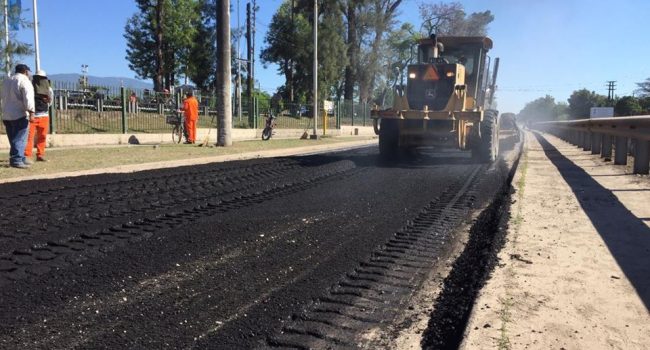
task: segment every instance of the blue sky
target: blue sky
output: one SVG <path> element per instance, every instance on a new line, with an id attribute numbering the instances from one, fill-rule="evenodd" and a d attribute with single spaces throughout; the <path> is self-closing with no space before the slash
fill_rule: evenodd
<path id="1" fill-rule="evenodd" d="M 573 90 L 587 88 L 606 95 L 606 80 L 617 80 L 617 95 L 630 95 L 636 88 L 635 83 L 650 77 L 650 47 L 646 22 L 650 9 L 650 0 L 619 0 L 615 2 L 596 0 L 460 0 L 467 12 L 490 10 L 495 14 L 495 20 L 490 27 L 489 34 L 494 41 L 492 56 L 501 58 L 497 96 L 500 111 L 518 112 L 526 102 L 547 94 L 565 102 Z M 135 77 L 124 57 L 126 46 L 123 34 L 126 21 L 137 10 L 133 0 L 38 0 L 41 66 L 50 73 L 79 73 L 83 63 L 89 65 L 89 75 Z M 257 0 L 261 10 L 258 15 L 257 50 L 258 55 L 270 19 L 283 0 Z M 272 91 L 284 82 L 273 67 L 263 69 L 258 58 L 256 70 L 263 90 Z M 417 5 L 422 0 L 405 0 L 398 20 L 412 22 L 419 28 Z M 32 18 L 32 0 L 22 0 L 26 17 Z M 20 39 L 32 43 L 34 39 L 32 31 L 23 30 L 19 34 Z M 245 23 L 245 0 L 240 0 L 241 24 Z M 27 57 L 23 61 L 34 67 L 34 57 Z M 232 12 L 232 24 L 236 25 L 236 12 Z M 234 7 L 238 0 L 231 0 Z"/>

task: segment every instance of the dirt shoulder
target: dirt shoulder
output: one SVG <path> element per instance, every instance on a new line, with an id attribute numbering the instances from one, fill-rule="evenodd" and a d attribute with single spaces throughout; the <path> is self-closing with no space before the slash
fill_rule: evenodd
<path id="1" fill-rule="evenodd" d="M 648 226 L 650 219 L 650 178 L 629 175 L 627 167 L 614 165 L 547 134 L 535 134 L 528 132 L 526 146 L 513 184 L 515 191 L 506 245 L 499 255 L 500 263 L 477 299 L 466 332 L 462 349 L 646 349 L 650 344 L 650 232 Z"/>
<path id="2" fill-rule="evenodd" d="M 37 162 L 28 169 L 16 169 L 8 166 L 8 151 L 0 152 L 0 183 L 14 182 L 28 180 L 108 173 L 125 173 L 153 169 L 257 158 L 285 156 L 346 149 L 376 144 L 376 137 L 358 136 L 360 137 L 332 137 L 313 140 L 286 139 L 263 141 L 246 141 L 234 142 L 232 147 L 222 147 L 175 144 L 162 144 L 59 148 L 46 149 L 47 162 Z"/>

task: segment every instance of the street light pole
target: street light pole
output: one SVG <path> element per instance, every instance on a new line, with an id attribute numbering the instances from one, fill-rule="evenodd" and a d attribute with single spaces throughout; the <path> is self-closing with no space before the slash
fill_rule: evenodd
<path id="1" fill-rule="evenodd" d="M 35 52 L 35 67 L 36 71 L 40 70 L 40 59 L 39 38 L 39 34 L 38 30 L 39 24 L 38 25 L 37 4 L 37 0 L 33 0 L 33 7 L 34 29 L 34 38 Z"/>
<path id="2" fill-rule="evenodd" d="M 318 139 L 318 133 L 317 135 L 318 125 L 318 0 L 314 0 L 314 20 L 313 24 L 314 46 L 313 55 L 314 53 L 313 62 L 313 123 L 314 121 L 313 133 L 310 138 L 313 139 Z"/>
<path id="3" fill-rule="evenodd" d="M 3 0 L 4 14 L 4 30 L 5 38 L 4 36 L 5 44 L 5 68 L 6 76 L 9 77 L 11 72 L 11 66 L 9 48 L 9 37 L 8 14 L 8 0 Z"/>

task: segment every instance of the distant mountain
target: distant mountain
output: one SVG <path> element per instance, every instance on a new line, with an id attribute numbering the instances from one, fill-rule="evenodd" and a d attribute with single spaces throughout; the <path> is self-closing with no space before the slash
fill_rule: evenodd
<path id="1" fill-rule="evenodd" d="M 109 87 L 118 87 L 123 86 L 127 88 L 142 89 L 152 89 L 154 84 L 132 78 L 118 77 L 98 77 L 89 75 L 88 78 L 89 85 Z M 68 74 L 52 74 L 47 77 L 54 82 L 69 83 L 78 83 L 81 76 L 80 74 L 72 73 Z"/>

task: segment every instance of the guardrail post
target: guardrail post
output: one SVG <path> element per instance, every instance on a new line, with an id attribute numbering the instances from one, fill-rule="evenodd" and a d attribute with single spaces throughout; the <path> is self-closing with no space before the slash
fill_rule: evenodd
<path id="1" fill-rule="evenodd" d="M 580 131 L 575 131 L 576 133 L 577 141 L 575 145 L 576 146 L 579 148 L 582 148 L 583 144 L 584 137 L 584 133 Z"/>
<path id="2" fill-rule="evenodd" d="M 609 135 L 604 134 L 602 139 L 601 156 L 605 161 L 609 161 L 611 160 L 612 152 L 612 137 Z"/>
<path id="3" fill-rule="evenodd" d="M 598 133 L 593 133 L 591 139 L 591 154 L 600 154 L 601 152 L 602 134 Z"/>
<path id="4" fill-rule="evenodd" d="M 628 146 L 627 142 L 627 138 L 623 137 L 616 137 L 615 140 L 615 157 L 614 164 L 619 165 L 626 165 L 627 163 Z"/>
<path id="5" fill-rule="evenodd" d="M 592 133 L 587 131 L 588 132 L 584 132 L 584 138 L 583 147 L 583 151 L 590 151 L 591 149 L 591 145 Z"/>
<path id="6" fill-rule="evenodd" d="M 127 102 L 126 89 L 123 87 L 120 88 L 121 98 L 121 124 L 122 134 L 126 134 L 128 129 L 127 118 Z"/>
<path id="7" fill-rule="evenodd" d="M 570 142 L 570 131 L 568 130 L 562 130 L 561 133 L 562 139 L 566 142 Z"/>
<path id="8" fill-rule="evenodd" d="M 634 174 L 648 174 L 650 169 L 650 165 L 649 150 L 650 145 L 649 141 L 639 139 L 635 139 L 635 144 L 634 151 L 635 149 L 633 169 Z"/>
<path id="9" fill-rule="evenodd" d="M 574 130 L 571 130 L 569 131 L 570 135 L 570 143 L 575 146 L 577 146 L 579 143 L 579 133 Z"/>

